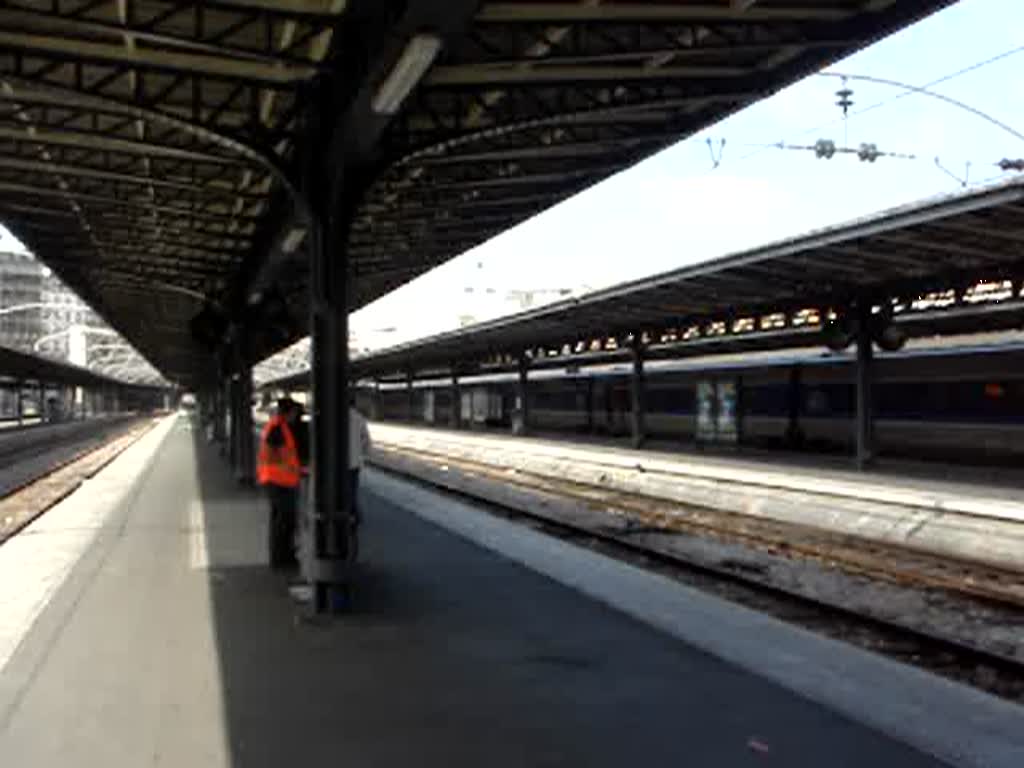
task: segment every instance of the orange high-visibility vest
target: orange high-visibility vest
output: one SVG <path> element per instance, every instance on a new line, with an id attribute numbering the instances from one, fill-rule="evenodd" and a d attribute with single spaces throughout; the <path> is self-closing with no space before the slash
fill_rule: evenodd
<path id="1" fill-rule="evenodd" d="M 284 487 L 296 487 L 300 484 L 301 468 L 295 440 L 291 430 L 284 418 L 280 416 L 274 416 L 263 428 L 257 462 L 257 479 L 260 485 L 272 485 Z M 275 427 L 279 427 L 283 438 L 283 446 L 269 446 L 267 440 L 269 434 Z"/>

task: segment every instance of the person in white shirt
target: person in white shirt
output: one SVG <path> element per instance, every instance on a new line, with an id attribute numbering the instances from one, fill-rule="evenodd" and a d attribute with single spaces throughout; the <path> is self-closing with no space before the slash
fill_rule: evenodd
<path id="1" fill-rule="evenodd" d="M 349 449 L 348 458 L 350 481 L 350 487 L 353 499 L 352 508 L 356 524 L 361 520 L 358 503 L 359 475 L 371 447 L 370 438 L 366 420 L 354 406 L 350 404 L 349 413 Z"/>

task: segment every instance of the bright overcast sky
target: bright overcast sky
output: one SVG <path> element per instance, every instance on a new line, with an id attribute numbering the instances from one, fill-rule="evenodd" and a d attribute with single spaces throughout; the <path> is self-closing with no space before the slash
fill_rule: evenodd
<path id="1" fill-rule="evenodd" d="M 937 194 L 956 192 L 959 183 L 936 167 L 935 158 L 960 177 L 969 161 L 971 185 L 1001 176 L 994 164 L 1005 157 L 1024 158 L 1024 141 L 963 110 L 922 95 L 902 97 L 899 89 L 852 80 L 854 105 L 845 129 L 836 102 L 837 79 L 814 76 L 544 213 L 473 250 L 353 315 L 352 329 L 362 337 L 384 327 L 398 329 L 380 340 L 393 343 L 456 327 L 459 315 L 494 312 L 465 291 L 465 286 L 517 289 L 600 287 L 672 269 Z M 922 86 L 1024 46 L 1024 0 L 962 0 L 954 6 L 831 67 L 828 71 L 895 80 Z M 1024 133 L 1024 53 L 1023 49 L 935 86 L 934 91 L 961 101 Z M 812 144 L 818 139 L 832 139 L 840 146 L 869 141 L 883 151 L 916 155 L 914 160 L 882 158 L 872 165 L 847 155 L 820 161 L 812 153 L 765 148 L 770 143 Z M 724 138 L 721 166 L 713 170 L 707 142 L 710 137 L 717 153 Z M 887 103 L 862 115 L 856 111 L 879 102 Z"/>

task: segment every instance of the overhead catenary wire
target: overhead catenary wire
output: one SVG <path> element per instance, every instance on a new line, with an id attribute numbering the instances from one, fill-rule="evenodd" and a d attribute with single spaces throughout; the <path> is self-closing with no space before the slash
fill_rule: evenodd
<path id="1" fill-rule="evenodd" d="M 849 79 L 907 89 L 908 93 L 914 93 L 934 98 L 966 111 L 1024 141 L 1024 134 L 986 113 L 959 100 L 931 91 L 926 87 L 915 86 L 903 83 L 899 81 L 871 76 L 827 72 L 818 74 L 822 77 L 835 77 L 842 78 L 844 82 Z"/>
<path id="2" fill-rule="evenodd" d="M 930 95 L 944 100 L 955 101 L 937 94 L 927 94 L 929 89 L 998 62 L 1005 59 L 1024 52 L 1024 45 L 1020 45 L 983 60 L 971 64 L 919 86 L 915 86 L 888 81 L 885 84 L 907 89 L 902 92 L 849 113 L 850 117 L 859 116 L 891 104 L 899 100 L 916 95 Z M 845 119 L 840 117 L 801 131 L 794 136 L 799 137 L 815 133 L 839 123 Z M 768 149 L 777 148 L 779 142 L 760 145 L 758 149 L 740 157 L 736 160 L 746 160 L 759 154 Z M 1015 136 L 1024 140 L 1023 136 L 1013 129 L 995 121 L 1008 130 Z M 842 73 L 819 73 L 820 76 L 835 77 L 844 77 Z M 867 76 L 845 76 L 851 79 L 865 79 Z M 995 120 L 990 116 L 980 113 L 987 120 Z M 882 79 L 877 77 L 876 82 Z M 974 111 L 973 107 L 968 111 Z"/>

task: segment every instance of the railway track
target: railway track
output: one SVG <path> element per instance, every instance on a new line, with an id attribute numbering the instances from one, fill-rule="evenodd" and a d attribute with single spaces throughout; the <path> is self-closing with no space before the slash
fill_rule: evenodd
<path id="1" fill-rule="evenodd" d="M 1024 702 L 1024 659 L 998 648 L 864 612 L 777 582 L 769 572 L 737 561 L 716 561 L 652 543 L 652 534 L 710 537 L 779 557 L 813 561 L 863 578 L 881 580 L 905 588 L 955 593 L 969 600 L 996 604 L 1024 627 L 1024 596 L 1019 589 L 1021 576 L 969 563 L 951 562 L 843 536 L 704 509 L 695 508 L 568 481 L 558 481 L 450 457 L 389 446 L 375 446 L 377 467 L 486 504 L 494 513 L 666 575 L 681 582 L 808 629 L 883 654 L 1014 701 Z M 513 486 L 537 497 L 539 504 L 507 503 L 472 487 L 481 481 Z M 561 513 L 550 501 L 560 499 L 584 506 L 599 514 L 579 516 Z"/>
<path id="2" fill-rule="evenodd" d="M 83 482 L 105 466 L 156 423 L 154 419 L 138 418 L 119 421 L 99 425 L 97 430 L 77 434 L 69 439 L 47 446 L 36 444 L 25 446 L 22 451 L 10 450 L 4 454 L 0 474 L 15 475 L 0 482 L 0 544 L 11 538 L 76 489 Z"/>

